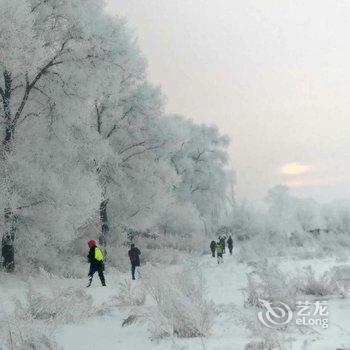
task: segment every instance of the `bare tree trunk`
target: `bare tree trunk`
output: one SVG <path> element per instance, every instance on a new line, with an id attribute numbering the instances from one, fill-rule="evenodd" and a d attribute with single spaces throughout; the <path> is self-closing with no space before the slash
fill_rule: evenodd
<path id="1" fill-rule="evenodd" d="M 14 256 L 15 254 L 14 243 L 16 235 L 17 225 L 16 226 L 17 219 L 11 208 L 7 207 L 4 211 L 4 218 L 5 230 L 1 242 L 1 252 L 4 269 L 9 272 L 13 271 L 15 266 Z M 5 128 L 5 133 L 3 143 L 3 152 L 1 155 L 2 161 L 6 162 L 6 158 L 11 149 L 13 137 L 13 129 L 10 105 L 12 79 L 11 74 L 7 71 L 3 71 L 4 83 L 4 88 L 1 92 L 3 105 Z M 8 175 L 4 167 L 4 175 L 5 179 L 6 183 Z M 11 186 L 9 182 L 7 186 Z"/>
<path id="2" fill-rule="evenodd" d="M 28 74 L 26 74 L 26 83 L 25 83 L 23 96 L 19 103 L 18 108 L 14 108 L 14 112 L 12 113 L 11 108 L 12 78 L 11 72 L 5 69 L 3 72 L 4 87 L 0 87 L 0 94 L 2 101 L 3 109 L 3 113 L 0 113 L 3 119 L 5 126 L 5 133 L 0 150 L 0 161 L 6 162 L 7 155 L 11 152 L 12 145 L 14 138 L 14 134 L 17 124 L 22 116 L 23 111 L 28 101 L 29 96 L 31 92 L 36 86 L 43 76 L 47 74 L 50 68 L 61 64 L 65 61 L 61 59 L 61 55 L 65 52 L 65 48 L 70 38 L 69 38 L 62 42 L 60 49 L 54 53 L 50 60 L 45 65 L 44 64 L 30 82 L 28 78 Z M 13 270 L 14 266 L 14 244 L 17 228 L 17 218 L 10 206 L 5 209 L 5 215 L 4 220 L 6 229 L 3 235 L 1 246 L 2 246 L 1 253 L 8 270 Z M 4 166 L 3 180 L 7 183 L 9 194 L 13 191 L 11 178 L 11 174 L 7 174 L 6 166 Z"/>
<path id="3" fill-rule="evenodd" d="M 101 246 L 106 246 L 107 243 L 109 238 L 109 227 L 107 209 L 108 199 L 104 200 L 100 203 L 100 214 L 101 230 L 101 234 L 99 238 L 99 244 L 103 245 Z"/>
<path id="4" fill-rule="evenodd" d="M 10 152 L 10 147 L 13 136 L 13 129 L 12 125 L 10 104 L 12 80 L 11 75 L 8 71 L 4 71 L 3 75 L 5 84 L 5 88 L 3 91 L 3 107 L 5 123 L 6 127 L 5 128 L 5 137 L 3 143 L 6 152 Z"/>
<path id="5" fill-rule="evenodd" d="M 109 228 L 107 208 L 108 200 L 107 198 L 100 203 L 100 211 L 99 209 L 100 217 L 101 229 L 101 233 L 99 237 L 99 244 L 105 247 L 109 238 Z M 97 121 L 96 120 L 97 129 L 98 133 L 103 137 L 102 130 L 103 117 L 103 113 L 105 109 L 105 105 L 104 104 L 100 104 L 99 105 L 97 101 L 95 101 L 95 106 Z M 98 175 L 101 171 L 102 170 L 98 167 L 97 171 Z M 103 193 L 106 194 L 106 188 L 104 188 Z"/>
<path id="6" fill-rule="evenodd" d="M 17 227 L 17 216 L 13 213 L 11 209 L 7 208 L 5 210 L 5 232 L 2 239 L 2 249 L 3 265 L 4 269 L 8 272 L 12 272 L 15 268 L 15 264 L 14 255 L 15 255 L 14 242 L 16 234 Z"/>

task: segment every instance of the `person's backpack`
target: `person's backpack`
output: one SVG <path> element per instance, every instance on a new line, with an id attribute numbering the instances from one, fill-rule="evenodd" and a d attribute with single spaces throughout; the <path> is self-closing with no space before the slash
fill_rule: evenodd
<path id="1" fill-rule="evenodd" d="M 104 260 L 104 256 L 101 248 L 96 246 L 95 249 L 95 260 L 102 262 Z"/>

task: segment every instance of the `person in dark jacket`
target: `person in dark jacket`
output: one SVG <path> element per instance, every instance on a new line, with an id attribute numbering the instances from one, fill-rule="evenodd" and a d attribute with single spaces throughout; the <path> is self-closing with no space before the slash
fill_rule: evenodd
<path id="1" fill-rule="evenodd" d="M 89 282 L 87 286 L 88 287 L 90 287 L 92 282 L 93 276 L 97 271 L 101 282 L 102 286 L 106 286 L 105 279 L 103 271 L 104 271 L 104 256 L 102 250 L 97 245 L 95 240 L 91 240 L 87 243 L 90 249 L 88 255 L 88 260 L 90 264 L 90 269 L 88 274 L 89 278 Z"/>
<path id="2" fill-rule="evenodd" d="M 216 243 L 213 239 L 213 242 L 212 240 L 210 244 L 210 248 L 212 255 L 212 257 L 215 258 L 215 247 Z"/>
<path id="3" fill-rule="evenodd" d="M 227 241 L 227 245 L 230 253 L 230 255 L 232 255 L 233 245 L 233 241 L 231 236 L 230 235 Z"/>
<path id="4" fill-rule="evenodd" d="M 139 249 L 133 244 L 131 244 L 131 247 L 128 253 L 131 264 L 132 281 L 133 280 L 135 280 L 135 273 L 136 267 L 139 267 L 140 265 L 140 257 L 139 257 L 141 253 Z"/>

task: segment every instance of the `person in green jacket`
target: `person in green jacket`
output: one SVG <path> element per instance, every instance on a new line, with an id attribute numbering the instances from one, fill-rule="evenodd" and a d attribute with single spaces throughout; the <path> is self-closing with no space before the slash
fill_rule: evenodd
<path id="1" fill-rule="evenodd" d="M 217 260 L 218 264 L 223 263 L 223 250 L 221 242 L 217 242 L 215 246 L 215 250 L 217 255 Z"/>

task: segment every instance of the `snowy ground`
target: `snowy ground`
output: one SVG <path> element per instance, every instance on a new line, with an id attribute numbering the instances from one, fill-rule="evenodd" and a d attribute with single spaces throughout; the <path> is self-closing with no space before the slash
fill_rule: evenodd
<path id="1" fill-rule="evenodd" d="M 207 281 L 207 297 L 215 302 L 220 312 L 215 321 L 214 326 L 210 335 L 204 339 L 174 339 L 162 340 L 158 343 L 149 339 L 150 335 L 146 323 L 138 323 L 125 327 L 121 326 L 127 310 L 115 307 L 107 314 L 86 319 L 78 324 L 60 325 L 55 332 L 55 337 L 64 350 L 93 350 L 97 349 L 110 350 L 156 349 L 167 350 L 194 350 L 198 349 L 215 350 L 236 350 L 243 349 L 253 338 L 246 321 L 256 318 L 256 310 L 244 308 L 244 300 L 243 291 L 247 285 L 246 273 L 252 269 L 244 264 L 238 264 L 234 258 L 226 255 L 224 264 L 217 265 L 216 260 L 208 257 L 200 257 L 200 264 Z M 281 349 L 296 350 L 327 350 L 346 349 L 350 348 L 350 298 L 329 300 L 330 326 L 327 330 L 317 327 L 299 331 L 293 330 L 285 336 L 285 343 Z M 15 276 L 1 275 L 0 295 L 1 305 L 0 311 L 9 313 L 13 307 L 12 297 L 24 299 L 26 283 L 22 281 L 18 281 Z M 119 281 L 130 276 L 114 273 L 107 275 L 108 285 L 105 289 L 100 286 L 96 277 L 93 286 L 87 291 L 93 298 L 95 305 L 102 305 L 118 294 Z M 283 271 L 294 272 L 302 269 L 311 264 L 316 271 L 320 273 L 335 265 L 344 264 L 329 260 L 281 261 L 275 260 L 274 263 L 279 264 Z M 82 280 L 64 280 L 67 285 L 78 286 L 87 282 Z M 140 282 L 135 280 L 136 285 Z"/>
<path id="2" fill-rule="evenodd" d="M 243 297 L 242 290 L 245 286 L 245 279 L 246 268 L 242 265 L 237 265 L 232 258 L 227 258 L 226 264 L 218 266 L 215 259 L 204 258 L 201 265 L 207 280 L 207 292 L 208 298 L 212 299 L 224 312 L 217 317 L 211 336 L 206 339 L 193 339 L 187 340 L 173 339 L 159 342 L 159 343 L 149 340 L 149 334 L 146 324 L 139 324 L 121 327 L 123 319 L 123 312 L 117 309 L 111 314 L 85 321 L 81 324 L 61 327 L 57 333 L 56 337 L 65 350 L 75 349 L 80 350 L 90 350 L 95 349 L 99 346 L 106 350 L 113 350 L 117 348 L 122 350 L 139 349 L 203 349 L 203 342 L 206 349 L 220 350 L 236 348 L 243 349 L 247 341 L 248 333 L 243 325 L 239 326 L 232 312 L 236 308 L 243 305 Z M 100 287 L 97 280 L 92 288 L 88 291 L 94 298 L 95 303 L 103 304 L 118 293 L 118 276 L 112 276 L 107 288 Z M 126 276 L 119 276 L 120 280 Z M 88 340 L 82 343 L 82 339 Z"/>

